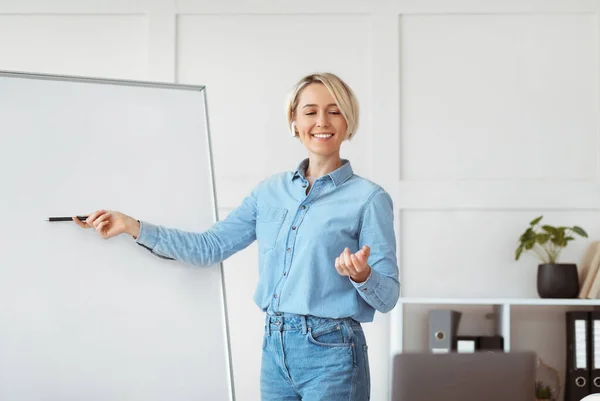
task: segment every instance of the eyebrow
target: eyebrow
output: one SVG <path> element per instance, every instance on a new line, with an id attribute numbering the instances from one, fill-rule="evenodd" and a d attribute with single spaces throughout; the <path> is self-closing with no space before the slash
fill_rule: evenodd
<path id="1" fill-rule="evenodd" d="M 319 105 L 313 104 L 307 104 L 302 107 L 303 109 L 307 107 L 316 107 Z M 327 107 L 334 106 L 338 107 L 336 103 L 332 103 L 328 105 L 327 106 Z"/>

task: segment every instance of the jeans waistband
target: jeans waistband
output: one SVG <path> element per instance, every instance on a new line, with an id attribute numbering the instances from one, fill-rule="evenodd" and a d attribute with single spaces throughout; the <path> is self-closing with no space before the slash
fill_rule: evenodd
<path id="1" fill-rule="evenodd" d="M 354 329 L 361 328 L 361 324 L 357 321 L 351 318 L 326 318 L 307 315 L 302 315 L 286 313 L 279 314 L 266 314 L 265 325 L 266 332 L 270 335 L 271 331 L 301 330 L 303 334 L 306 334 L 307 330 L 309 330 L 323 326 L 341 324 L 348 325 L 348 328 Z"/>

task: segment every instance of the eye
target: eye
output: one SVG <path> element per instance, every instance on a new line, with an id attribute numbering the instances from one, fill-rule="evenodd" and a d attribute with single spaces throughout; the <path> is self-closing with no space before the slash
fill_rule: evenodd
<path id="1" fill-rule="evenodd" d="M 317 113 L 314 112 L 309 112 L 305 113 L 305 115 L 313 115 Z"/>
<path id="2" fill-rule="evenodd" d="M 331 111 L 330 114 L 337 115 L 342 114 L 338 111 Z"/>

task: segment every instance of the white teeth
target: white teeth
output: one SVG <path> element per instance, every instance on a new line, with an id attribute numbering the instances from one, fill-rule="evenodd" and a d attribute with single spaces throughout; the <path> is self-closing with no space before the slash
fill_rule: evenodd
<path id="1" fill-rule="evenodd" d="M 322 138 L 325 139 L 329 138 L 334 135 L 332 134 L 314 134 L 314 137 L 318 138 Z"/>

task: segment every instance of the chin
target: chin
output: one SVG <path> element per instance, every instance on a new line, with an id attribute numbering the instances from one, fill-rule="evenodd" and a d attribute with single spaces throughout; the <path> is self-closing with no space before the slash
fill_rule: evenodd
<path id="1" fill-rule="evenodd" d="M 312 146 L 307 149 L 313 154 L 316 155 L 323 157 L 327 157 L 335 155 L 339 153 L 339 148 L 335 147 L 327 146 L 329 147 L 319 146 Z"/>

